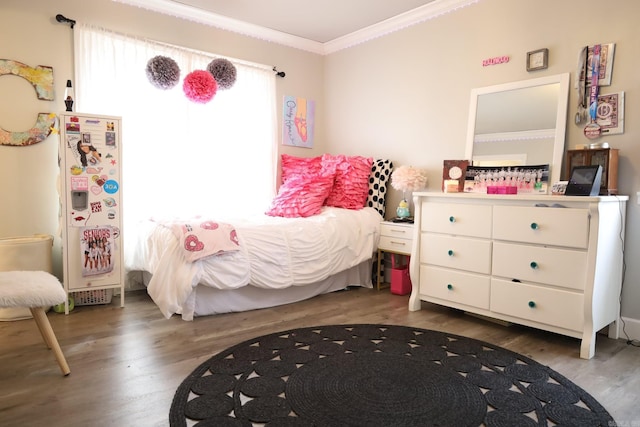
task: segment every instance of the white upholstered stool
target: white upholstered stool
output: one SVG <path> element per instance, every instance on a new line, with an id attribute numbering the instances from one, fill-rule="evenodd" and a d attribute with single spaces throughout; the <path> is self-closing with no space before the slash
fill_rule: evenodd
<path id="1" fill-rule="evenodd" d="M 43 271 L 9 271 L 0 273 L 0 307 L 25 307 L 29 308 L 44 340 L 48 347 L 52 349 L 62 372 L 65 376 L 69 374 L 70 370 L 45 312 L 45 308 L 64 302 L 67 296 L 58 279 L 51 274 Z"/>

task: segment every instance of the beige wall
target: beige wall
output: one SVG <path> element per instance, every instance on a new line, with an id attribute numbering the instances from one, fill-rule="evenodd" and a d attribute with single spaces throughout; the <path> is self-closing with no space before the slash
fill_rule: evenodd
<path id="1" fill-rule="evenodd" d="M 54 16 L 59 13 L 80 22 L 241 59 L 277 66 L 288 75 L 278 81 L 279 111 L 283 95 L 299 95 L 317 101 L 316 144 L 312 150 L 279 146 L 280 151 L 305 157 L 325 152 L 366 155 L 391 158 L 396 164 L 411 164 L 428 169 L 431 190 L 440 189 L 442 160 L 464 158 L 469 96 L 471 88 L 574 71 L 580 47 L 597 43 L 616 42 L 616 53 L 612 84 L 606 91 L 626 91 L 625 134 L 605 138 L 613 147 L 621 149 L 620 191 L 631 196 L 627 210 L 626 271 L 622 314 L 634 324 L 640 323 L 640 266 L 630 261 L 640 258 L 640 207 L 635 194 L 640 190 L 640 147 L 636 120 L 640 106 L 638 73 L 640 34 L 636 20 L 640 13 L 640 1 L 618 0 L 607 3 L 611 9 L 602 10 L 602 2 L 594 0 L 488 0 L 389 35 L 324 57 L 105 0 L 3 0 L 0 6 L 0 58 L 19 60 L 28 64 L 53 66 L 57 97 L 55 102 L 37 101 L 29 85 L 12 76 L 0 78 L 0 126 L 9 130 L 22 130 L 31 126 L 38 111 L 63 111 L 62 95 L 66 78 L 72 78 L 72 33 L 68 26 L 56 22 Z M 0 237 L 38 233 L 57 234 L 57 141 L 55 137 L 31 147 L 0 147 L 0 176 L 2 200 L 0 204 Z M 525 70 L 526 51 L 549 47 L 549 69 L 530 73 Z M 568 122 L 567 149 L 586 142 L 581 127 Z M 511 58 L 507 64 L 482 67 L 482 59 L 506 55 Z M 59 241 L 54 256 L 55 270 L 61 273 Z M 575 113 L 576 93 L 571 90 L 569 118 Z M 393 193 L 388 204 L 391 208 L 397 204 L 401 195 Z M 589 10 L 600 10 L 589 17 Z"/>
<path id="2" fill-rule="evenodd" d="M 477 4 L 352 48 L 329 55 L 325 60 L 325 86 L 327 151 L 335 152 L 364 153 L 392 159 L 396 165 L 409 164 L 427 169 L 429 174 L 429 190 L 440 191 L 443 159 L 464 159 L 470 92 L 472 88 L 569 72 L 572 72 L 567 129 L 566 149 L 589 142 L 583 135 L 583 125 L 577 126 L 572 122 L 578 100 L 573 82 L 579 51 L 585 45 L 614 42 L 616 46 L 612 83 L 603 93 L 625 91 L 625 134 L 602 138 L 621 151 L 619 190 L 631 197 L 627 208 L 626 277 L 623 290 L 622 315 L 635 320 L 635 330 L 640 334 L 640 266 L 635 260 L 640 259 L 640 208 L 636 194 L 640 189 L 640 133 L 638 126 L 640 103 L 640 54 L 640 29 L 636 20 L 640 15 L 640 2 L 633 0 L 603 2 L 595 0 L 480 0 Z M 549 48 L 549 66 L 546 70 L 527 72 L 525 66 L 526 51 Z M 481 60 L 504 55 L 511 57 L 509 63 L 484 67 Z M 402 195 L 394 191 L 387 203 L 391 216 Z"/>

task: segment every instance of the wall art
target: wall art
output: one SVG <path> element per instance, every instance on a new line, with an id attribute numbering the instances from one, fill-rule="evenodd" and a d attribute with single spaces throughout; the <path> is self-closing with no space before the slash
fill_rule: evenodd
<path id="1" fill-rule="evenodd" d="M 284 108 L 283 115 L 283 145 L 309 148 L 313 148 L 313 137 L 315 110 L 315 101 L 303 98 L 290 96 L 285 96 L 283 104 Z"/>
<path id="2" fill-rule="evenodd" d="M 54 100 L 53 81 L 53 71 L 52 67 L 46 66 L 38 66 L 34 68 L 17 61 L 5 59 L 0 59 L 0 77 L 6 75 L 13 75 L 24 78 L 32 84 L 35 90 L 38 99 L 52 101 Z M 12 132 L 0 128 L 0 145 L 23 146 L 33 145 L 42 141 L 48 137 L 55 128 L 58 119 L 54 113 L 39 113 L 35 124 L 32 128 L 25 131 Z"/>
<path id="3" fill-rule="evenodd" d="M 605 94 L 600 94 L 598 97 L 598 101 L 596 115 L 596 123 L 600 126 L 602 135 L 620 134 L 624 133 L 624 92 L 617 92 L 619 93 Z"/>

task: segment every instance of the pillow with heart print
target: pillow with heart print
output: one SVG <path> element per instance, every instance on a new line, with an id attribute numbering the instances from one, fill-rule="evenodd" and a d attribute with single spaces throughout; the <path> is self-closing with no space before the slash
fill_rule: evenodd
<path id="1" fill-rule="evenodd" d="M 187 262 L 193 262 L 206 257 L 222 254 L 227 252 L 239 250 L 239 242 L 235 228 L 230 224 L 218 222 L 210 220 L 195 219 L 187 221 L 171 223 L 170 227 L 177 239 Z"/>

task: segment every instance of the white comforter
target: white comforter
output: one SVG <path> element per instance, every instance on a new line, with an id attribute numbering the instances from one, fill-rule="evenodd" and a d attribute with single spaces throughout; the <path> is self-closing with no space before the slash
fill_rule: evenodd
<path id="1" fill-rule="evenodd" d="M 134 231 L 128 229 L 125 267 L 127 271 L 144 270 L 154 274 L 148 285 L 148 292 L 165 317 L 170 318 L 174 314 L 181 314 L 184 320 L 192 320 L 195 303 L 195 287 L 199 284 L 221 289 L 234 289 L 249 285 L 264 288 L 278 289 L 315 283 L 343 270 L 350 268 L 372 257 L 378 245 L 381 217 L 374 208 L 364 208 L 358 211 L 336 208 L 324 207 L 320 215 L 307 218 L 287 218 L 263 216 L 247 219 L 230 221 L 236 229 L 241 250 L 212 256 L 190 263 L 185 260 L 177 239 L 170 229 L 150 220 L 139 224 Z"/>

